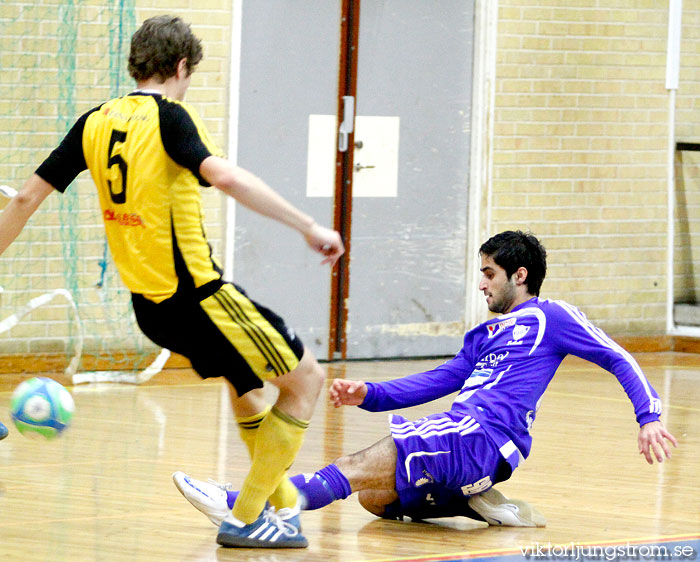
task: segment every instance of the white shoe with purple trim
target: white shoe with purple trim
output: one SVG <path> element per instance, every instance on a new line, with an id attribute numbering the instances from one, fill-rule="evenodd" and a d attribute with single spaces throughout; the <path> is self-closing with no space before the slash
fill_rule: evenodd
<path id="1" fill-rule="evenodd" d="M 231 514 L 231 510 L 228 506 L 227 499 L 227 492 L 232 490 L 232 484 L 220 484 L 212 480 L 206 482 L 190 478 L 189 476 L 179 470 L 173 474 L 173 480 L 176 487 L 191 504 L 211 520 L 213 524 L 219 527 L 225 518 Z"/>

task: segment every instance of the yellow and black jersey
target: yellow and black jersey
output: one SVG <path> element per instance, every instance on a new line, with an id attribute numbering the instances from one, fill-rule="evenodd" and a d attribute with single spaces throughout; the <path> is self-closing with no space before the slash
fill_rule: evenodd
<path id="1" fill-rule="evenodd" d="M 200 186 L 209 186 L 199 173 L 200 163 L 210 155 L 220 155 L 220 151 L 211 140 L 199 116 L 191 106 L 153 93 L 135 92 L 127 96 L 111 100 L 83 115 L 59 145 L 37 170 L 37 174 L 62 193 L 81 171 L 89 169 L 98 191 L 109 246 L 121 278 L 130 291 L 159 303 L 179 292 L 209 287 L 216 291 L 221 282 L 221 269 L 213 258 L 203 229 Z"/>

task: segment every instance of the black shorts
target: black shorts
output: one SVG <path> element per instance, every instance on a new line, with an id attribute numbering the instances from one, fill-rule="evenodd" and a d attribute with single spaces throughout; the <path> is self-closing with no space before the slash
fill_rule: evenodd
<path id="1" fill-rule="evenodd" d="M 138 294 L 132 294 L 132 301 L 138 325 L 145 335 L 156 344 L 184 356 L 189 359 L 194 370 L 203 378 L 223 376 L 231 382 L 240 396 L 249 391 L 263 386 L 263 381 L 272 379 L 292 371 L 298 364 L 304 352 L 303 343 L 277 314 L 249 299 L 241 288 L 229 283 L 224 283 L 210 295 L 201 295 L 196 293 L 178 294 L 160 303 L 156 303 Z"/>

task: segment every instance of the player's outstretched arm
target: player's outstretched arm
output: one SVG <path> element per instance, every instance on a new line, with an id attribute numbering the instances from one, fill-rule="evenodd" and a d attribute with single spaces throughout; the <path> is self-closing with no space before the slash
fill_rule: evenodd
<path id="1" fill-rule="evenodd" d="M 333 404 L 336 408 L 345 405 L 354 406 L 358 406 L 362 404 L 367 394 L 367 385 L 362 381 L 355 381 L 343 379 L 334 379 L 329 391 L 330 399 Z"/>
<path id="2" fill-rule="evenodd" d="M 0 215 L 0 253 L 1 255 L 20 233 L 28 220 L 50 193 L 54 191 L 53 186 L 34 173 L 25 183 L 20 191 L 8 204 Z"/>
<path id="3" fill-rule="evenodd" d="M 338 232 L 318 225 L 313 218 L 300 211 L 255 175 L 239 167 L 234 166 L 226 159 L 209 155 L 200 166 L 200 172 L 207 181 L 248 208 L 262 215 L 273 219 L 299 231 L 313 250 L 325 256 L 322 264 L 335 263 L 344 252 L 344 245 Z"/>
<path id="4" fill-rule="evenodd" d="M 638 438 L 639 453 L 643 454 L 649 464 L 653 464 L 653 458 L 655 457 L 659 463 L 664 462 L 664 457 L 671 459 L 671 451 L 667 441 L 677 448 L 678 444 L 676 439 L 671 433 L 667 431 L 662 422 L 658 421 L 654 421 L 641 426 Z"/>

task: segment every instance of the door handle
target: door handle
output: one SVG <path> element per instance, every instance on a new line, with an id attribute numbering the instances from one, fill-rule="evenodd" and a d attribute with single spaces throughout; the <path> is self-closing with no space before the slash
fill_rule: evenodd
<path id="1" fill-rule="evenodd" d="M 376 167 L 373 165 L 366 165 L 366 166 L 359 163 L 356 163 L 354 166 L 355 171 L 359 172 L 360 171 L 363 169 L 371 169 Z"/>
<path id="2" fill-rule="evenodd" d="M 343 104 L 343 119 L 339 127 L 338 146 L 338 151 L 342 152 L 346 152 L 348 148 L 348 142 L 349 136 L 354 130 L 354 96 L 342 96 Z"/>

